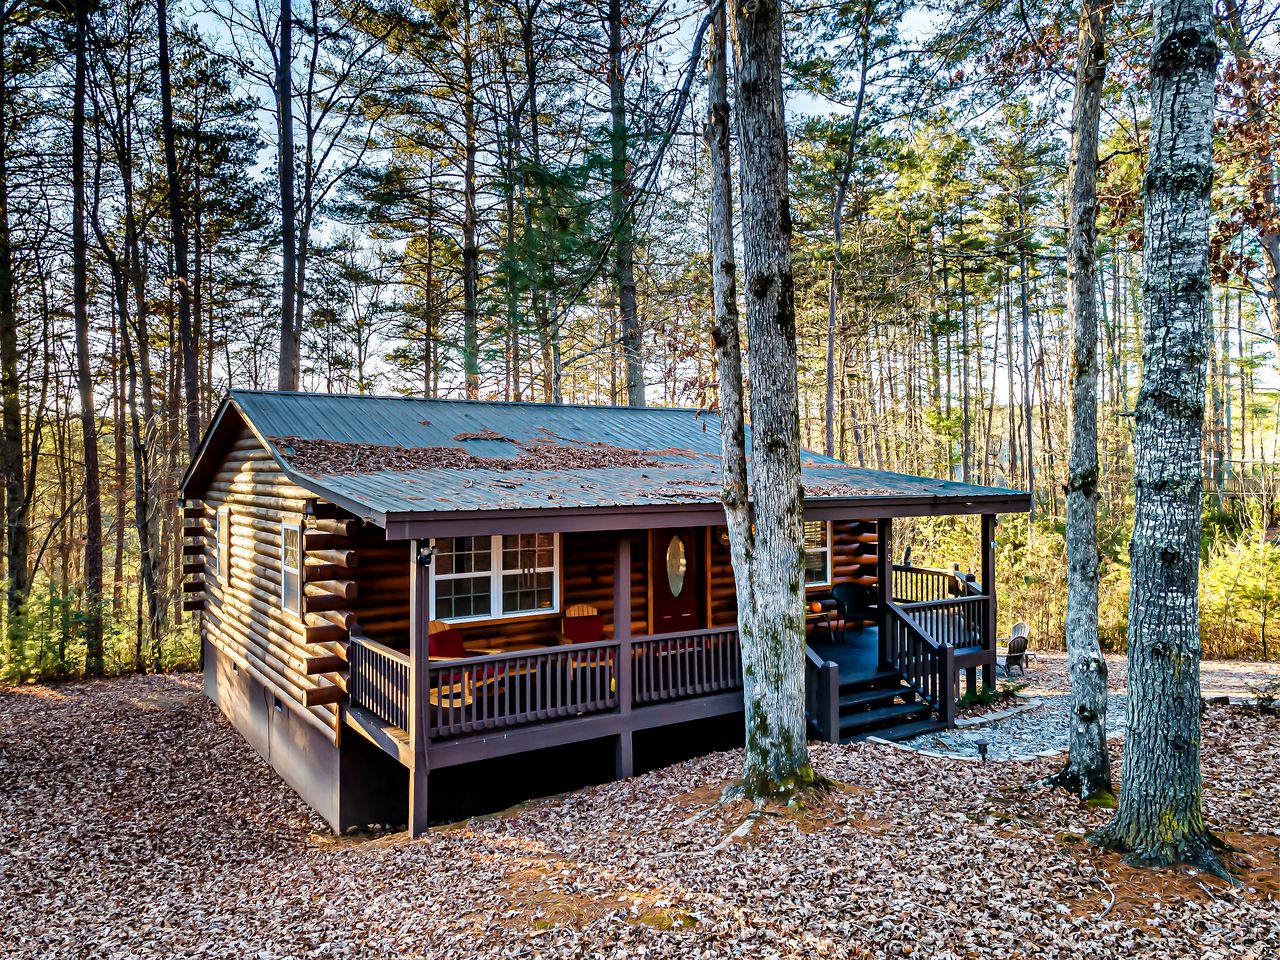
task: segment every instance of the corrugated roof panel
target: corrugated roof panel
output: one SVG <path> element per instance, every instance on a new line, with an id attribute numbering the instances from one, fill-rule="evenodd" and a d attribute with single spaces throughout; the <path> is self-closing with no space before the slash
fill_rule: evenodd
<path id="1" fill-rule="evenodd" d="M 337 472 L 305 472 L 290 463 L 291 450 L 273 450 L 296 480 L 339 502 L 362 506 L 368 514 L 381 516 L 461 511 L 602 508 L 719 502 L 719 420 L 716 414 L 690 409 L 602 407 L 313 394 L 266 391 L 233 391 L 229 398 L 261 436 L 404 448 L 455 448 L 483 458 L 506 458 L 536 453 L 538 442 L 567 445 L 600 443 L 642 453 L 655 465 L 544 469 L 443 468 Z M 856 468 L 807 450 L 801 460 L 808 501 L 865 497 L 928 497 L 964 499 L 1018 495 L 1015 491 Z"/>

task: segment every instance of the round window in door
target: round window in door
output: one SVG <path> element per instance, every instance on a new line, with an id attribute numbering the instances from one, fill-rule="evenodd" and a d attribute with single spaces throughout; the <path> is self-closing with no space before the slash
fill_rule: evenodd
<path id="1" fill-rule="evenodd" d="M 685 582 L 688 563 L 685 545 L 681 536 L 677 535 L 672 537 L 666 552 L 666 566 L 671 596 L 676 597 L 680 596 Z"/>

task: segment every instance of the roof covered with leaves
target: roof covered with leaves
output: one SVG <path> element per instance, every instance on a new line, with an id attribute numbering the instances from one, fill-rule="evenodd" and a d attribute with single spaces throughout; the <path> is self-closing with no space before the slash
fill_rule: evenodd
<path id="1" fill-rule="evenodd" d="M 423 514 L 568 508 L 615 510 L 658 505 L 714 505 L 720 501 L 720 424 L 716 413 L 696 409 L 612 407 L 319 394 L 271 391 L 233 391 L 224 401 L 183 483 L 185 497 L 198 497 L 225 448 L 225 439 L 246 423 L 294 482 L 348 509 L 384 523 L 387 518 Z M 807 450 L 801 457 L 806 500 L 1008 500 L 1019 492 L 858 468 Z"/>

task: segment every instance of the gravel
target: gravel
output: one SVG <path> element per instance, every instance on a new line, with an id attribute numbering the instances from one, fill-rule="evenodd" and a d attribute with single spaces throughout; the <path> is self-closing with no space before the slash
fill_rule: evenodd
<path id="1" fill-rule="evenodd" d="M 813 745 L 814 767 L 845 785 L 798 813 L 714 802 L 742 764 L 739 752 L 715 754 L 624 781 L 525 804 L 505 814 L 435 829 L 427 836 L 334 837 L 202 697 L 195 676 L 148 676 L 0 692 L 0 956 L 8 958 L 401 958 L 655 958 L 1035 957 L 1270 958 L 1280 940 L 1280 721 L 1240 707 L 1212 706 L 1206 715 L 1205 802 L 1209 822 L 1241 850 L 1229 860 L 1243 882 L 1237 889 L 1185 871 L 1136 871 L 1081 840 L 1109 816 L 1056 792 L 1019 789 L 1057 764 L 1052 760 L 980 765 L 926 757 L 875 744 Z"/>

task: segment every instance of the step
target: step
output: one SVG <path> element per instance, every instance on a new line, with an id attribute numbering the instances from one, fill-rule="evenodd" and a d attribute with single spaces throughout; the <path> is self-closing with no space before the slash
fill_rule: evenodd
<path id="1" fill-rule="evenodd" d="M 897 742 L 947 729 L 947 725 L 933 718 L 928 718 L 855 735 L 841 742 L 852 742 L 864 740 L 868 737 L 874 736 L 881 739 Z"/>
<path id="2" fill-rule="evenodd" d="M 898 723 L 904 723 L 931 712 L 931 708 L 921 703 L 910 703 L 906 704 L 896 704 L 840 717 L 840 733 L 842 737 L 851 736 L 857 733 L 872 732 L 876 727 Z"/>
<path id="3" fill-rule="evenodd" d="M 910 702 L 915 699 L 915 691 L 903 683 L 898 686 L 854 692 L 841 695 L 839 701 L 841 712 L 852 712 L 879 705 L 888 705 L 900 697 L 906 702 Z"/>
<path id="4" fill-rule="evenodd" d="M 897 686 L 902 682 L 902 675 L 896 670 L 887 668 L 868 675 L 864 674 L 852 679 L 841 679 L 839 689 L 841 694 L 859 692 L 877 689 L 883 689 L 890 685 Z"/>

